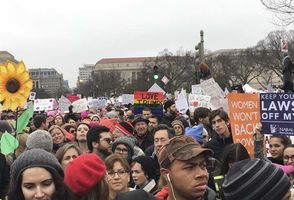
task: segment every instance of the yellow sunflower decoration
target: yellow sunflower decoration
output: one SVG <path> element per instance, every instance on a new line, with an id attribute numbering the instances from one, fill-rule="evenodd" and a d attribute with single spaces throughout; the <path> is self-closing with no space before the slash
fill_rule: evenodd
<path id="1" fill-rule="evenodd" d="M 15 110 L 19 107 L 24 108 L 26 104 L 28 98 L 33 85 L 28 72 L 23 62 L 22 61 L 17 64 L 9 61 L 5 64 L 0 66 L 0 102 L 2 102 L 3 103 L 2 110 L 5 110 L 10 109 L 14 111 Z"/>

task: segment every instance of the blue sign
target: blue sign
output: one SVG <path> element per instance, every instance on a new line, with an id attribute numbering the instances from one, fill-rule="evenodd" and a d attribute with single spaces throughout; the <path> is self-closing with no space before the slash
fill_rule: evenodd
<path id="1" fill-rule="evenodd" d="M 261 109 L 260 116 L 261 114 L 262 132 L 265 134 L 271 134 L 290 135 L 294 135 L 294 94 L 286 93 L 261 93 L 260 96 L 260 111 Z"/>

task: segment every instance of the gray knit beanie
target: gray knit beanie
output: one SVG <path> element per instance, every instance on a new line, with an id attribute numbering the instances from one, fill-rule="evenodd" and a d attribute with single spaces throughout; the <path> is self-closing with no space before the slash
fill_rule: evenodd
<path id="1" fill-rule="evenodd" d="M 11 166 L 11 178 L 11 183 L 17 185 L 20 177 L 21 176 L 23 171 L 29 168 L 37 167 L 41 167 L 46 169 L 51 173 L 53 177 L 60 176 L 62 179 L 64 176 L 63 169 L 54 155 L 42 149 L 30 149 L 32 150 L 28 150 L 23 153 L 15 160 Z"/>
<path id="2" fill-rule="evenodd" d="M 44 130 L 36 130 L 29 135 L 26 143 L 27 149 L 42 149 L 47 151 L 48 152 L 52 152 L 53 148 L 53 141 L 52 137 L 49 132 L 48 132 Z"/>
<path id="3" fill-rule="evenodd" d="M 120 137 L 115 140 L 112 144 L 112 151 L 114 152 L 118 144 L 123 144 L 127 147 L 129 151 L 128 152 L 128 160 L 131 161 L 131 159 L 134 154 L 134 149 L 135 143 L 132 138 L 131 138 L 127 136 L 122 136 L 124 137 Z"/>

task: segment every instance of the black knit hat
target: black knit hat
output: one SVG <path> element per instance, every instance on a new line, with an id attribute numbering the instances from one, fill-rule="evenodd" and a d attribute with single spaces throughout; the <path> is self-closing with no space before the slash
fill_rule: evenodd
<path id="1" fill-rule="evenodd" d="M 167 100 L 164 104 L 164 110 L 168 110 L 166 109 L 170 107 L 174 104 L 176 103 L 172 100 Z"/>
<path id="2" fill-rule="evenodd" d="M 290 181 L 286 174 L 282 170 L 271 163 L 263 160 L 257 159 L 247 159 L 238 162 L 233 165 L 228 172 L 226 176 L 224 181 L 223 186 L 224 195 L 226 200 L 265 200 L 274 200 L 281 199 L 289 192 L 291 185 Z"/>
<path id="3" fill-rule="evenodd" d="M 154 161 L 151 157 L 147 156 L 139 156 L 133 159 L 133 163 L 137 162 L 137 163 L 141 164 L 142 169 L 148 177 L 149 180 L 154 179 L 155 179 L 156 171 L 156 167 Z"/>

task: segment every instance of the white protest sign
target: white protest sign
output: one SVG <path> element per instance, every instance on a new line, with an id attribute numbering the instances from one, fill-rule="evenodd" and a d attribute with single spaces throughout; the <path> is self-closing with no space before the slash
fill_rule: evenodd
<path id="1" fill-rule="evenodd" d="M 38 99 L 34 100 L 34 111 L 43 111 L 54 110 L 54 103 L 55 99 L 51 98 L 49 99 Z"/>
<path id="2" fill-rule="evenodd" d="M 69 107 L 71 104 L 71 102 L 66 97 L 62 96 L 61 95 L 61 99 L 60 97 L 58 101 L 59 105 L 59 108 L 62 113 L 64 113 L 69 111 Z"/>
<path id="3" fill-rule="evenodd" d="M 190 112 L 194 112 L 195 108 L 200 107 L 204 107 L 209 108 L 211 98 L 210 96 L 194 94 L 189 94 L 189 98 L 188 99 Z"/>
<path id="4" fill-rule="evenodd" d="M 202 92 L 200 84 L 196 84 L 198 85 L 192 85 L 192 92 L 190 93 L 195 94 L 202 94 Z"/>
<path id="5" fill-rule="evenodd" d="M 107 103 L 107 100 L 103 99 L 91 99 L 89 100 L 88 98 L 88 104 L 89 108 L 93 108 L 98 109 L 105 107 Z"/>
<path id="6" fill-rule="evenodd" d="M 35 100 L 36 94 L 36 92 L 30 92 L 29 100 L 31 101 Z"/>
<path id="7" fill-rule="evenodd" d="M 148 91 L 149 92 L 162 92 L 164 95 L 166 93 L 158 84 L 154 83 Z"/>
<path id="8" fill-rule="evenodd" d="M 72 103 L 73 108 L 73 112 L 76 113 L 82 113 L 80 112 L 88 110 L 88 103 L 86 98 L 82 99 L 80 99 Z"/>
<path id="9" fill-rule="evenodd" d="M 185 114 L 189 107 L 188 104 L 187 99 L 183 98 L 181 99 L 179 99 L 175 101 L 176 107 L 178 111 L 182 114 Z"/>
<path id="10" fill-rule="evenodd" d="M 131 104 L 132 106 L 134 103 L 134 95 L 132 94 L 122 94 L 122 104 L 125 105 Z"/>
<path id="11" fill-rule="evenodd" d="M 223 90 L 222 90 L 218 84 L 218 83 L 215 82 L 213 78 L 209 78 L 211 79 L 205 80 L 200 83 L 202 91 L 203 94 L 211 97 L 210 101 L 210 105 L 209 107 L 214 110 L 214 109 L 218 109 L 222 107 L 223 105 L 222 101 L 224 98 L 225 94 Z"/>

